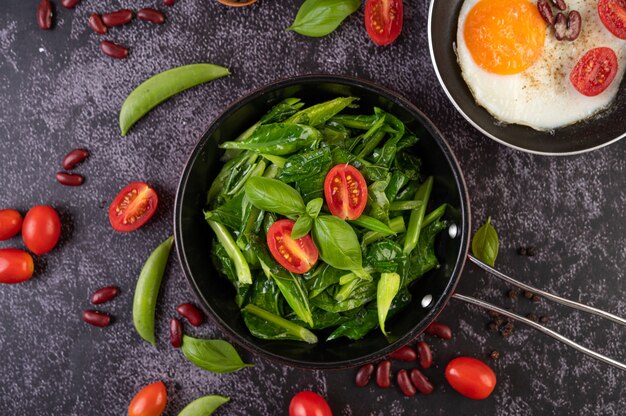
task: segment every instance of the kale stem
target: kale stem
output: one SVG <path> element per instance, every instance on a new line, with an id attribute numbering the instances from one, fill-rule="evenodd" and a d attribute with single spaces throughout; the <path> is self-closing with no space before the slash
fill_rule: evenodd
<path id="1" fill-rule="evenodd" d="M 412 210 L 410 217 L 403 249 L 404 254 L 409 254 L 417 245 L 426 209 L 431 192 L 433 183 L 433 176 L 427 178 L 425 182 L 419 187 L 416 193 L 415 200 L 423 202 L 420 207 Z"/>
<path id="2" fill-rule="evenodd" d="M 262 319 L 281 327 L 293 335 L 310 344 L 314 344 L 318 341 L 317 337 L 314 333 L 303 327 L 272 313 L 253 304 L 248 304 L 241 310 L 250 313 Z"/>
<path id="3" fill-rule="evenodd" d="M 221 224 L 211 220 L 207 221 L 215 233 L 219 241 L 223 246 L 230 259 L 233 261 L 237 274 L 239 282 L 243 284 L 252 284 L 252 277 L 248 263 L 226 227 Z"/>

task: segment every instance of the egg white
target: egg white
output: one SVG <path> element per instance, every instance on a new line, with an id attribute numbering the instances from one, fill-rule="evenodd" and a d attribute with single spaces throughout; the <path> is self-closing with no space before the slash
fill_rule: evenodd
<path id="1" fill-rule="evenodd" d="M 538 130 L 549 130 L 575 123 L 590 117 L 609 106 L 618 92 L 626 67 L 626 41 L 616 37 L 605 28 L 598 16 L 596 0 L 567 0 L 569 10 L 578 10 L 582 17 L 582 28 L 580 36 L 574 41 L 557 41 L 552 28 L 547 29 L 544 50 L 540 59 L 524 71 L 513 75 L 501 75 L 489 73 L 478 66 L 473 59 L 463 36 L 466 17 L 471 9 L 479 0 L 465 0 L 459 15 L 457 37 L 457 54 L 463 77 L 478 104 L 487 109 L 494 117 L 503 122 L 526 125 Z M 618 56 L 618 71 L 614 80 L 606 90 L 594 97 L 587 97 L 577 91 L 570 82 L 569 75 L 576 64 L 587 51 L 597 47 L 610 47 Z"/>

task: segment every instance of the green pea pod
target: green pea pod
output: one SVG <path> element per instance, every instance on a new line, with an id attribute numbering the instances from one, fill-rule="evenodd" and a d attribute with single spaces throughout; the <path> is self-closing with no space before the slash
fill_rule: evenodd
<path id="1" fill-rule="evenodd" d="M 212 415 L 214 411 L 224 404 L 229 402 L 230 398 L 222 396 L 216 395 L 209 395 L 197 399 L 188 404 L 177 416 L 208 416 Z"/>
<path id="2" fill-rule="evenodd" d="M 136 285 L 133 303 L 133 323 L 139 335 L 144 339 L 153 345 L 156 345 L 155 334 L 155 316 L 156 304 L 158 295 L 168 258 L 174 241 L 174 237 L 169 237 L 153 251 L 145 263 L 141 271 Z"/>
<path id="3" fill-rule="evenodd" d="M 146 80 L 129 94 L 122 106 L 119 119 L 121 133 L 124 137 L 129 129 L 140 119 L 153 108 L 170 97 L 192 87 L 231 74 L 227 68 L 211 64 L 192 64 L 171 69 L 160 73 Z"/>

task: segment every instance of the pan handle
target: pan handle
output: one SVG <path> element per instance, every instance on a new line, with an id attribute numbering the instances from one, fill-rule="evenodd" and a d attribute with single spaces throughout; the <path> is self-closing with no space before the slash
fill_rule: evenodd
<path id="1" fill-rule="evenodd" d="M 620 362 L 589 349 L 563 336 L 558 333 L 535 322 L 504 309 L 478 299 L 460 294 L 454 293 L 451 297 L 496 312 L 511 319 L 521 322 L 579 351 L 585 354 L 622 370 L 626 371 L 626 364 Z M 534 293 L 539 291 L 533 289 Z M 522 287 L 527 287 L 527 285 L 523 285 Z"/>

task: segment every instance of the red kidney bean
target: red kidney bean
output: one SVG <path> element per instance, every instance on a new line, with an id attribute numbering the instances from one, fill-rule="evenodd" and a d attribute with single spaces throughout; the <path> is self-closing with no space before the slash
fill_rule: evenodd
<path id="1" fill-rule="evenodd" d="M 182 344 L 183 328 L 182 324 L 179 319 L 174 318 L 170 318 L 170 339 L 171 345 L 175 348 L 180 348 Z"/>
<path id="2" fill-rule="evenodd" d="M 356 375 L 355 382 L 358 387 L 365 387 L 369 382 L 374 370 L 374 366 L 371 362 L 362 366 L 358 371 Z"/>
<path id="3" fill-rule="evenodd" d="M 67 186 L 81 186 L 84 182 L 84 177 L 79 174 L 73 174 L 62 172 L 56 172 L 56 180 L 61 184 Z"/>
<path id="4" fill-rule="evenodd" d="M 423 369 L 427 369 L 431 367 L 433 361 L 431 349 L 427 343 L 423 341 L 417 342 L 417 348 L 419 356 L 419 362 Z"/>
<path id="5" fill-rule="evenodd" d="M 62 0 L 61 3 L 63 7 L 70 9 L 74 8 L 80 1 L 81 0 Z"/>
<path id="6" fill-rule="evenodd" d="M 190 324 L 197 327 L 204 323 L 204 316 L 202 312 L 196 307 L 192 304 L 188 303 L 184 303 L 177 306 L 176 311 L 182 316 L 188 320 Z"/>
<path id="7" fill-rule="evenodd" d="M 416 392 L 416 388 L 411 381 L 407 372 L 405 369 L 401 369 L 397 374 L 397 381 L 398 385 L 402 391 L 405 396 L 410 397 L 414 396 Z"/>
<path id="8" fill-rule="evenodd" d="M 415 351 L 411 347 L 407 346 L 403 346 L 389 355 L 389 357 L 396 360 L 405 361 L 414 361 L 417 359 L 417 355 Z"/>
<path id="9" fill-rule="evenodd" d="M 411 370 L 410 377 L 413 384 L 421 394 L 428 395 L 430 394 L 435 390 L 432 384 L 424 374 L 418 369 L 416 368 Z"/>
<path id="10" fill-rule="evenodd" d="M 37 8 L 36 14 L 38 26 L 44 30 L 50 30 L 52 23 L 52 17 L 53 13 L 52 10 L 52 6 L 50 0 L 41 0 Z"/>
<path id="11" fill-rule="evenodd" d="M 106 313 L 94 310 L 85 310 L 82 315 L 83 320 L 87 323 L 99 327 L 105 327 L 111 324 L 112 317 Z"/>
<path id="12" fill-rule="evenodd" d="M 120 59 L 124 59 L 128 57 L 129 52 L 128 48 L 121 45 L 116 44 L 110 41 L 105 40 L 101 42 L 101 49 L 103 53 L 113 58 Z"/>
<path id="13" fill-rule="evenodd" d="M 100 15 L 96 13 L 92 13 L 89 18 L 88 23 L 88 24 L 93 31 L 99 34 L 106 34 L 108 30 L 102 19 Z"/>
<path id="14" fill-rule="evenodd" d="M 132 10 L 128 9 L 121 9 L 116 11 L 104 14 L 103 13 L 101 17 L 103 21 L 106 26 L 111 27 L 121 26 L 127 24 L 131 22 L 133 18 L 133 14 Z"/>
<path id="15" fill-rule="evenodd" d="M 163 24 L 165 21 L 165 15 L 160 11 L 153 8 L 144 8 L 138 11 L 137 16 L 140 20 L 147 21 L 156 24 Z"/>
<path id="16" fill-rule="evenodd" d="M 451 329 L 447 325 L 437 322 L 433 322 L 426 328 L 425 332 L 430 335 L 434 335 L 442 339 L 446 340 L 450 340 L 452 337 L 452 333 Z"/>
<path id="17" fill-rule="evenodd" d="M 381 388 L 389 388 L 391 383 L 390 384 L 391 374 L 391 361 L 387 360 L 382 360 L 378 365 L 376 369 L 376 379 L 377 385 Z"/>
<path id="18" fill-rule="evenodd" d="M 175 4 L 176 0 L 165 0 L 163 1 L 166 6 L 173 6 Z"/>
<path id="19" fill-rule="evenodd" d="M 120 292 L 119 288 L 114 286 L 104 287 L 99 289 L 92 294 L 91 301 L 92 304 L 100 304 L 108 302 L 112 300 L 117 297 Z"/>
<path id="20" fill-rule="evenodd" d="M 63 160 L 62 165 L 65 170 L 72 170 L 78 165 L 84 161 L 89 155 L 88 150 L 78 148 L 71 151 L 65 156 Z"/>

